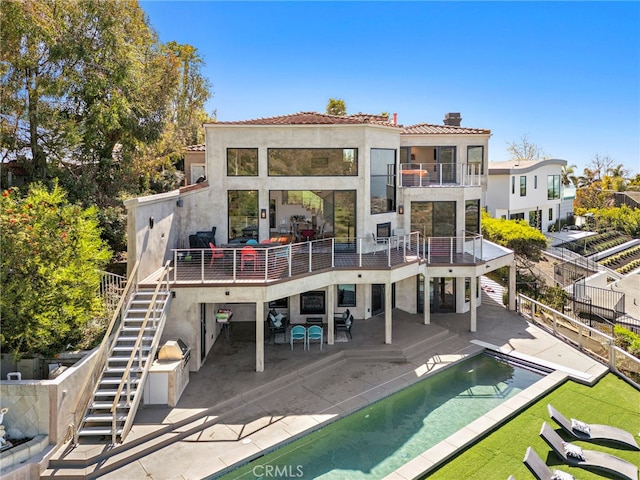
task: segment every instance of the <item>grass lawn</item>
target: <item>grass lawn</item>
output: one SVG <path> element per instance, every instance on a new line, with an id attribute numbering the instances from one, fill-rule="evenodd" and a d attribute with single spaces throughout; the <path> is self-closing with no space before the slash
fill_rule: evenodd
<path id="1" fill-rule="evenodd" d="M 531 445 L 551 469 L 561 469 L 580 480 L 614 478 L 606 473 L 566 466 L 539 435 L 542 424 L 545 420 L 566 440 L 570 440 L 585 449 L 598 450 L 620 457 L 636 465 L 640 465 L 640 451 L 637 451 L 570 439 L 548 415 L 547 404 L 551 404 L 568 418 L 575 418 L 588 423 L 608 424 L 622 428 L 634 434 L 640 444 L 640 393 L 623 380 L 609 373 L 592 388 L 572 381 L 568 381 L 508 422 L 426 477 L 432 480 L 442 480 L 463 479 L 468 480 L 507 479 L 511 474 L 518 480 L 535 478 L 522 461 L 527 447 Z"/>

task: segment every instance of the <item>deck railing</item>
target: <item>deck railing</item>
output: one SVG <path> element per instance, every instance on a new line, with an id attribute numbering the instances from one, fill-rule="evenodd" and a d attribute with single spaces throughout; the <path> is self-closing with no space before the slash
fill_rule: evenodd
<path id="1" fill-rule="evenodd" d="M 579 320 L 568 316 L 522 294 L 518 294 L 518 300 L 517 305 L 519 313 L 533 323 L 538 325 L 608 366 L 611 370 L 619 373 L 639 390 L 640 388 L 640 360 L 622 349 L 616 346 L 613 334 L 609 329 L 606 333 L 599 329 L 588 325 Z"/>
<path id="2" fill-rule="evenodd" d="M 411 262 L 422 261 L 435 264 L 474 264 L 482 261 L 482 235 L 469 235 L 458 237 L 425 237 L 416 232 L 405 235 L 386 237 L 372 237 L 328 238 L 284 245 L 276 245 L 268 243 L 250 245 L 244 244 L 204 249 L 173 249 L 173 270 L 170 277 L 174 283 L 213 283 L 218 282 L 267 283 L 295 276 L 319 272 L 331 269 L 355 269 L 390 268 Z"/>
<path id="3" fill-rule="evenodd" d="M 403 187 L 422 187 L 445 186 L 480 186 L 482 178 L 479 164 L 466 164 L 468 163 L 456 164 L 422 163 L 408 163 L 404 164 L 400 164 L 399 175 L 399 185 Z"/>

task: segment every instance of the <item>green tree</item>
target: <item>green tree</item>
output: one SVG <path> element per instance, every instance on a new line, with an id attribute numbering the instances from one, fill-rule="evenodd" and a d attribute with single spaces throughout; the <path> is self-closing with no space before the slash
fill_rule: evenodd
<path id="1" fill-rule="evenodd" d="M 561 172 L 561 183 L 565 186 L 573 185 L 577 186 L 578 179 L 575 175 L 575 171 L 576 165 L 566 165 L 562 167 Z"/>
<path id="2" fill-rule="evenodd" d="M 483 211 L 482 216 L 482 233 L 485 239 L 513 250 L 516 258 L 516 266 L 520 273 L 529 276 L 535 276 L 533 269 L 533 264 L 541 259 L 543 251 L 547 245 L 547 239 L 540 231 L 535 228 L 530 226 L 523 220 L 516 220 L 496 219 L 492 217 L 487 213 Z"/>
<path id="3" fill-rule="evenodd" d="M 346 104 L 343 99 L 338 99 L 330 98 L 327 104 L 326 111 L 327 114 L 335 115 L 340 116 L 346 116 L 347 114 Z"/>
<path id="4" fill-rule="evenodd" d="M 63 190 L 57 184 L 50 190 L 40 183 L 32 183 L 24 198 L 17 189 L 4 190 L 0 199 L 0 239 L 2 247 L 2 259 L 0 265 L 0 282 L 2 289 L 0 296 L 1 333 L 0 340 L 3 351 L 9 351 L 19 356 L 36 353 L 49 355 L 64 348 L 69 342 L 76 345 L 82 342 L 82 330 L 104 312 L 104 304 L 99 296 L 100 270 L 112 255 L 100 237 L 95 208 L 84 209 L 69 203 Z"/>

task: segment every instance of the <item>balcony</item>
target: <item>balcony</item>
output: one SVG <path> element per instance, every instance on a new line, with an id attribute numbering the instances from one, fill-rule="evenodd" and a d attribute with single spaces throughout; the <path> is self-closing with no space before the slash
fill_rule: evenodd
<path id="1" fill-rule="evenodd" d="M 406 164 L 400 164 L 399 177 L 399 185 L 402 187 L 426 187 L 461 186 L 465 187 L 474 186 L 480 186 L 482 177 L 479 164 L 448 164 L 426 163 L 410 163 Z"/>
<path id="2" fill-rule="evenodd" d="M 483 240 L 481 235 L 468 235 L 464 237 L 425 237 L 416 232 L 409 235 L 384 238 L 331 238 L 285 245 L 261 244 L 248 246 L 241 244 L 232 248 L 202 249 L 173 249 L 173 269 L 170 280 L 175 284 L 266 284 L 288 280 L 296 277 L 334 270 L 386 270 L 412 263 L 425 263 L 436 266 L 448 265 L 455 266 L 477 265 L 497 257 L 507 255 L 509 251 Z"/>

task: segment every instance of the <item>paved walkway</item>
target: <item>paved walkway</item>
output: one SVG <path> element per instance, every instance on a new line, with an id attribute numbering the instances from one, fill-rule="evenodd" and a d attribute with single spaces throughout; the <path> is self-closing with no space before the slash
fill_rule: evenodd
<path id="1" fill-rule="evenodd" d="M 140 409 L 131 432 L 124 444 L 111 450 L 105 445 L 81 445 L 64 455 L 64 460 L 79 461 L 102 455 L 105 460 L 87 467 L 82 473 L 108 479 L 202 479 L 262 453 L 280 443 L 302 435 L 310 429 L 347 414 L 419 380 L 439 369 L 480 351 L 487 345 L 518 356 L 556 367 L 559 371 L 528 389 L 513 400 L 512 406 L 481 418 L 482 425 L 461 431 L 388 477 L 395 479 L 409 478 L 442 461 L 463 445 L 537 398 L 568 376 L 592 384 L 609 370 L 605 367 L 493 302 L 483 288 L 483 305 L 478 311 L 478 333 L 469 333 L 469 314 L 431 314 L 432 325 L 422 325 L 422 316 L 394 310 L 393 345 L 385 345 L 383 315 L 355 322 L 353 329 L 353 340 L 321 348 L 316 343 L 306 352 L 299 343 L 292 352 L 289 344 L 265 345 L 265 372 L 256 373 L 253 324 L 235 324 L 229 342 L 220 338 L 208 356 L 203 369 L 190 375 L 190 381 L 176 408 L 146 407 Z M 46 470 L 44 478 L 63 478 L 71 470 Z"/>

